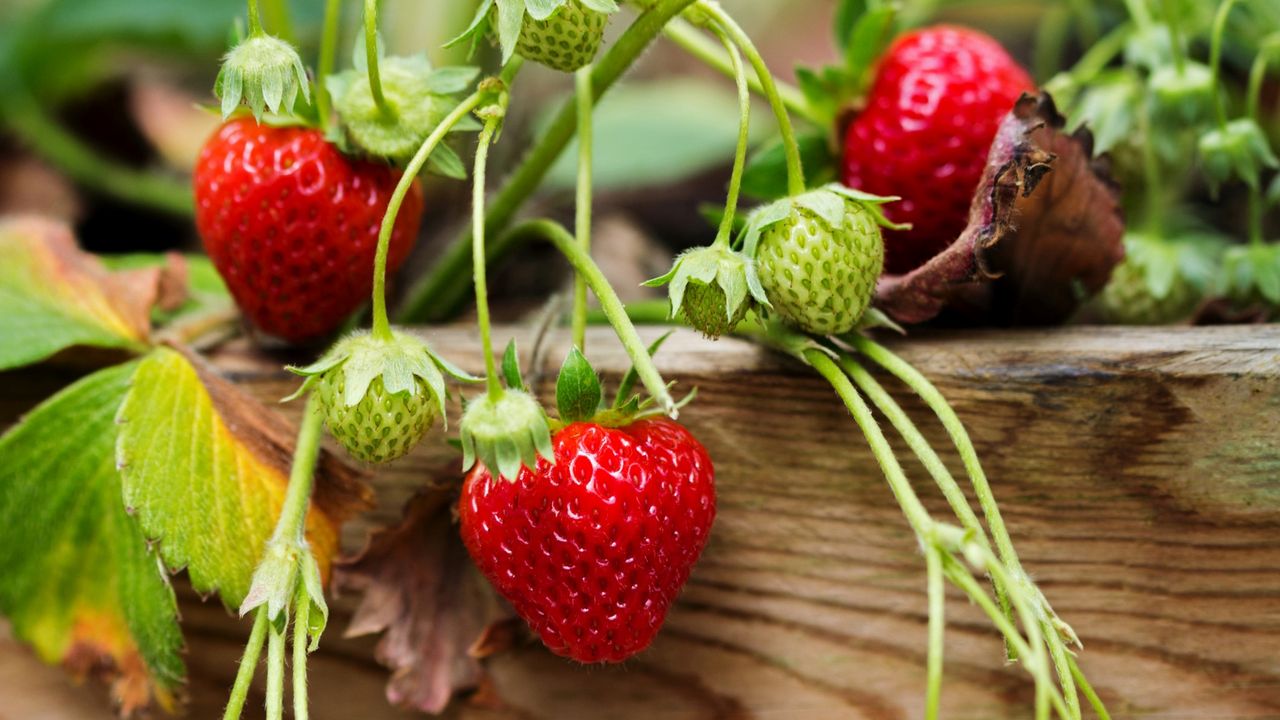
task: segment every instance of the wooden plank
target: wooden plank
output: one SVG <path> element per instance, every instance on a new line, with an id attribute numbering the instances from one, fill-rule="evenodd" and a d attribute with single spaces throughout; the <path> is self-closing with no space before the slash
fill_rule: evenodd
<path id="1" fill-rule="evenodd" d="M 1028 569 L 1087 645 L 1080 659 L 1117 718 L 1280 718 L 1280 326 L 1154 330 L 1079 328 L 1034 331 L 923 334 L 891 344 L 939 385 L 971 430 Z M 789 360 L 736 340 L 709 342 L 680 331 L 658 357 L 664 373 L 701 393 L 682 418 L 708 447 L 717 465 L 721 509 L 707 553 L 655 647 L 623 668 L 578 668 L 529 645 L 490 662 L 495 682 L 484 703 L 459 703 L 451 718 L 908 718 L 922 715 L 925 615 L 923 564 L 912 537 L 862 440 L 833 394 L 821 381 Z M 1004 667 L 996 634 L 959 596 L 952 596 L 943 717 L 989 720 L 1030 717 L 1031 687 L 1020 669 Z M 338 639 L 354 598 L 344 598 L 314 668 L 315 718 L 405 717 L 382 703 L 383 672 L 371 660 L 372 641 Z M 184 619 L 190 649 L 192 718 L 218 717 L 246 626 L 184 594 Z M 376 476 L 380 507 L 346 532 L 346 547 L 359 547 L 369 527 L 393 521 L 412 492 L 454 459 L 438 434 L 417 453 Z M 297 381 L 279 370 L 283 358 L 268 359 L 240 344 L 217 353 L 215 362 L 251 392 L 270 401 L 287 394 Z M 20 387 L 6 381 L 0 421 L 65 380 L 65 371 L 44 368 L 25 372 Z M 482 365 L 470 330 L 442 329 L 425 333 L 437 349 L 474 371 Z M 610 378 L 626 369 L 626 357 L 604 329 L 589 339 L 593 362 Z M 946 448 L 945 436 L 916 400 L 896 394 L 938 448 Z M 946 506 L 924 480 L 916 484 L 933 511 L 943 515 Z M 552 367 L 564 356 L 565 336 L 550 337 Z M 0 698 L 17 691 L 7 672 L 0 675 Z M 527 332 L 505 328 L 498 337 L 517 334 L 531 348 Z"/>

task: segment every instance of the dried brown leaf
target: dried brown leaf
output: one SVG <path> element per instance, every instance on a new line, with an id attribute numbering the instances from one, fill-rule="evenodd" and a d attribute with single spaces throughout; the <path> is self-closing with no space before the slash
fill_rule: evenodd
<path id="1" fill-rule="evenodd" d="M 875 304 L 898 322 L 917 323 L 931 319 L 949 305 L 983 311 L 987 319 L 1002 323 L 1035 324 L 1059 322 L 1069 317 L 1081 301 L 1105 285 L 1113 267 L 1123 259 L 1124 224 L 1116 186 L 1108 179 L 1104 165 L 1092 160 L 1092 138 L 1084 131 L 1069 136 L 1062 132 L 1064 122 L 1047 94 L 1023 97 L 1002 124 L 990 152 L 987 167 L 971 208 L 969 225 L 956 242 L 925 265 L 908 274 L 881 278 Z"/>
<path id="2" fill-rule="evenodd" d="M 501 623 L 509 614 L 473 565 L 453 523 L 453 507 L 457 494 L 456 486 L 425 488 L 407 503 L 400 524 L 373 534 L 367 547 L 356 557 L 339 565 L 336 577 L 339 586 L 364 591 L 363 598 L 346 633 L 348 637 L 384 632 L 375 652 L 378 661 L 393 670 L 386 692 L 391 704 L 431 713 L 440 713 L 457 691 L 478 687 L 484 673 L 476 656 L 490 654 L 510 643 L 513 636 Z"/>

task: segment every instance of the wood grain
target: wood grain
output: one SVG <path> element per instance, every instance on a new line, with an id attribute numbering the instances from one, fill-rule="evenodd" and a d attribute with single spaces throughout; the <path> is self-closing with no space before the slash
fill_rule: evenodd
<path id="1" fill-rule="evenodd" d="M 973 435 L 1024 561 L 1057 609 L 1085 640 L 1080 661 L 1117 718 L 1280 719 L 1280 326 L 1154 330 L 1081 328 L 1038 331 L 925 334 L 891 344 L 947 394 Z M 490 661 L 492 685 L 447 713 L 454 718 L 896 719 L 920 717 L 923 707 L 925 614 L 923 559 L 864 443 L 829 387 L 791 361 L 737 340 L 711 343 L 681 331 L 663 349 L 658 365 L 685 389 L 697 385 L 700 398 L 681 416 L 710 450 L 717 464 L 721 510 L 708 551 L 654 648 L 621 668 L 575 667 L 529 645 Z M 960 720 L 1030 718 L 1031 687 L 1019 667 L 1005 667 L 997 635 L 962 598 L 951 596 L 943 717 Z M 313 670 L 316 718 L 399 718 L 382 700 L 383 671 L 371 660 L 373 640 L 339 638 L 354 598 L 342 598 Z M 183 601 L 193 718 L 219 718 L 246 627 L 187 593 Z M 346 530 L 345 546 L 359 548 L 370 526 L 392 522 L 404 501 L 453 453 L 436 434 L 418 453 L 376 476 L 379 508 Z M 225 373 L 263 399 L 281 398 L 296 384 L 273 359 L 234 344 L 213 356 Z M 46 366 L 4 379 L 0 421 L 6 421 L 69 377 L 69 371 Z M 433 346 L 469 369 L 480 370 L 477 344 L 467 330 L 427 331 Z M 596 367 L 614 379 L 628 364 L 618 345 L 601 329 L 588 342 Z M 20 652 L 0 644 L 0 698 L 16 697 L 26 690 Z M 947 448 L 944 434 L 917 400 L 895 392 L 937 448 Z M 907 463 L 919 490 L 940 517 L 947 508 L 918 465 Z M 558 365 L 567 337 L 556 335 L 548 355 Z M 66 712 L 13 717 L 92 717 Z"/>

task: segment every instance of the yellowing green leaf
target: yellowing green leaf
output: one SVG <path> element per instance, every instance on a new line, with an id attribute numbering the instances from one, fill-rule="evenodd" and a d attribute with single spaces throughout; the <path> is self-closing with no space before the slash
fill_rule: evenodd
<path id="1" fill-rule="evenodd" d="M 114 455 L 116 425 L 112 422 L 138 364 L 134 363 L 103 370 L 77 382 L 44 403 L 0 439 L 0 610 L 11 620 L 16 634 L 32 646 L 45 662 L 61 663 L 76 674 L 105 674 L 111 678 L 114 699 L 126 714 L 153 703 L 172 708 L 174 690 L 185 674 L 180 656 L 182 643 L 174 597 L 155 555 L 150 551 L 137 523 L 125 513 Z"/>
<path id="2" fill-rule="evenodd" d="M 173 349 L 159 348 L 142 360 L 119 414 L 118 463 L 122 474 L 125 504 L 135 512 L 147 537 L 158 540 L 161 555 L 169 568 L 186 568 L 196 590 L 219 593 L 226 607 L 240 607 L 283 503 L 295 430 L 276 413 L 251 398 L 204 366 L 203 362 Z M 312 506 L 307 519 L 307 534 L 325 577 L 337 548 L 340 523 L 367 503 L 368 489 L 334 457 L 324 454 L 320 460 Z"/>
<path id="3" fill-rule="evenodd" d="M 84 345 L 111 348 L 142 349 L 150 333 L 150 311 L 158 296 L 162 270 L 158 268 L 109 273 L 96 258 L 79 250 L 69 230 L 63 224 L 27 218 L 0 222 L 0 369 L 11 368 L 42 360 L 65 348 Z"/>

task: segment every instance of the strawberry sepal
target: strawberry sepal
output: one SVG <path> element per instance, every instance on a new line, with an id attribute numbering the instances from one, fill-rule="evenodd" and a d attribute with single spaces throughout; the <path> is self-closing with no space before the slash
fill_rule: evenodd
<path id="1" fill-rule="evenodd" d="M 256 119 L 261 120 L 267 110 L 274 114 L 291 114 L 300 94 L 306 102 L 310 102 L 310 90 L 306 70 L 296 49 L 285 40 L 259 33 L 242 40 L 225 57 L 215 84 L 215 94 L 220 98 L 220 108 L 224 119 L 230 117 L 242 104 L 247 105 Z"/>

